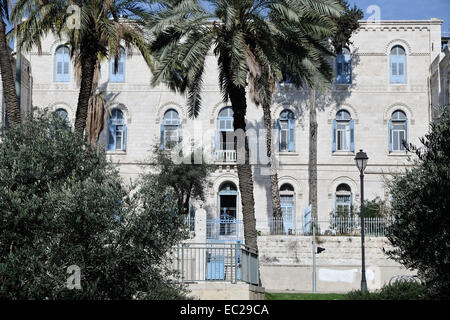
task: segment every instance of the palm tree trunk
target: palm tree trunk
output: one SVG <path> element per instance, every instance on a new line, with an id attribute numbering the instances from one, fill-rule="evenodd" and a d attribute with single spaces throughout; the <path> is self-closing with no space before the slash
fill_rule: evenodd
<path id="1" fill-rule="evenodd" d="M 310 92 L 310 113 L 309 126 L 310 130 L 309 145 L 309 195 L 309 201 L 311 205 L 311 218 L 317 218 L 317 178 L 317 131 L 318 131 L 316 103 L 316 89 L 312 88 Z"/>
<path id="2" fill-rule="evenodd" d="M 83 135 L 86 127 L 88 111 L 89 107 L 89 101 L 92 95 L 92 90 L 94 77 L 95 67 L 97 63 L 97 58 L 96 54 L 84 54 L 81 59 L 81 78 L 79 95 L 76 113 L 75 126 L 75 132 Z M 80 50 L 89 50 L 89 47 L 85 48 L 81 48 Z"/>
<path id="3" fill-rule="evenodd" d="M 262 105 L 263 110 L 264 120 L 264 124 L 266 132 L 266 144 L 268 161 L 269 161 L 268 165 L 271 171 L 270 176 L 271 189 L 272 201 L 272 216 L 275 218 L 279 218 L 274 223 L 275 230 L 284 230 L 283 222 L 282 217 L 282 212 L 280 202 L 280 197 L 278 185 L 278 176 L 276 168 L 274 167 L 275 159 L 274 152 L 272 152 L 272 123 L 270 105 L 265 103 Z"/>
<path id="4" fill-rule="evenodd" d="M 244 235 L 245 244 L 257 250 L 257 240 L 256 223 L 254 205 L 253 180 L 252 173 L 252 168 L 249 162 L 249 146 L 246 136 L 245 139 L 244 148 L 239 148 L 236 152 L 245 152 L 245 162 L 240 164 L 238 160 L 237 168 L 239 183 L 239 190 L 241 195 L 242 211 L 243 215 Z M 236 86 L 232 84 L 230 86 L 230 98 L 234 115 L 234 130 L 236 131 L 240 129 L 244 132 L 246 132 L 246 124 L 245 120 L 247 108 L 245 88 Z"/>
<path id="5" fill-rule="evenodd" d="M 9 124 L 13 125 L 20 124 L 21 120 L 19 102 L 18 98 L 16 94 L 15 81 L 13 74 L 12 62 L 11 55 L 11 51 L 7 43 L 6 36 L 6 26 L 2 18 L 0 24 L 0 66 L 2 82 L 3 94 L 5 98 L 6 110 L 6 115 L 7 115 Z"/>

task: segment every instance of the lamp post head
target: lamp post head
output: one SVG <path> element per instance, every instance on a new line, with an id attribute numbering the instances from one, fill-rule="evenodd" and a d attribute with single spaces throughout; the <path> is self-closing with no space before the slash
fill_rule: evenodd
<path id="1" fill-rule="evenodd" d="M 358 168 L 361 173 L 362 174 L 367 166 L 368 158 L 367 154 L 361 149 L 360 150 L 356 155 L 355 160 L 355 161 Z"/>

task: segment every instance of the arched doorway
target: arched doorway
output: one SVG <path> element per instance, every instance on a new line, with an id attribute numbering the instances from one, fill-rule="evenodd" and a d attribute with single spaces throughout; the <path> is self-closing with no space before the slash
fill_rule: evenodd
<path id="1" fill-rule="evenodd" d="M 280 187 L 280 203 L 282 211 L 283 225 L 285 235 L 286 234 L 295 234 L 295 228 L 294 224 L 295 218 L 294 190 L 293 185 L 286 183 Z"/>
<path id="2" fill-rule="evenodd" d="M 219 209 L 220 231 L 219 235 L 224 236 L 236 235 L 237 230 L 236 226 L 237 220 L 237 211 L 238 197 L 237 188 L 235 184 L 231 182 L 225 182 L 219 187 L 218 199 Z"/>

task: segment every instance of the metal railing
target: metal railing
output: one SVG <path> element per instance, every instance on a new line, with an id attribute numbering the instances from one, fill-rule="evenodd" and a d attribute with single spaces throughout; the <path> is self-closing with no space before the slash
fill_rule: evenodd
<path id="1" fill-rule="evenodd" d="M 218 162 L 236 162 L 237 160 L 237 154 L 236 150 L 215 150 L 214 153 L 214 160 Z"/>
<path id="2" fill-rule="evenodd" d="M 206 222 L 206 236 L 207 240 L 212 240 L 210 239 L 225 241 L 233 241 L 242 240 L 244 235 L 243 230 L 243 221 L 234 219 L 208 219 Z"/>
<path id="3" fill-rule="evenodd" d="M 179 272 L 179 281 L 184 283 L 189 282 L 214 281 L 225 281 L 233 283 L 240 281 L 252 284 L 258 285 L 259 279 L 259 268 L 258 255 L 257 251 L 241 243 L 212 243 L 202 244 L 180 243 L 176 249 L 176 267 Z"/>
<path id="4" fill-rule="evenodd" d="M 273 217 L 265 220 L 257 219 L 257 230 L 267 235 L 312 235 L 312 222 L 307 223 L 297 222 L 292 219 L 277 218 Z M 315 220 L 316 234 L 321 235 L 334 236 L 355 236 L 360 235 L 361 229 L 361 221 L 359 217 L 333 217 L 333 218 L 321 220 Z M 227 240 L 231 241 L 243 239 L 243 225 L 242 220 L 207 220 L 207 238 L 209 241 L 216 240 Z M 365 233 L 367 236 L 380 237 L 386 236 L 386 234 L 392 219 L 388 218 L 365 218 Z"/>

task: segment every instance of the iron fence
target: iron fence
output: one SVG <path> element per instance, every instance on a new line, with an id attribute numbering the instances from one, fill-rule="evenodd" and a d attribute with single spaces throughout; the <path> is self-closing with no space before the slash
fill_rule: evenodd
<path id="1" fill-rule="evenodd" d="M 206 223 L 206 237 L 209 241 L 211 239 L 223 241 L 239 241 L 243 240 L 243 234 L 244 236 L 243 227 L 243 221 L 235 219 L 208 219 Z"/>
<path id="2" fill-rule="evenodd" d="M 316 227 L 316 233 L 319 235 L 330 235 L 343 236 L 348 235 L 353 236 L 360 235 L 361 229 L 361 219 L 358 217 L 333 217 L 327 220 L 323 220 L 313 219 L 312 221 L 295 223 L 291 220 L 287 220 L 281 217 L 274 217 L 266 220 L 267 221 L 258 220 L 258 227 L 261 229 L 268 228 L 268 235 L 308 235 L 312 234 L 312 226 L 313 220 Z M 365 232 L 366 236 L 381 237 L 386 236 L 389 226 L 392 222 L 392 218 L 364 218 Z"/>
<path id="3" fill-rule="evenodd" d="M 176 266 L 179 273 L 179 281 L 184 282 L 219 281 L 225 281 L 233 283 L 240 281 L 252 284 L 258 285 L 259 279 L 259 268 L 258 255 L 257 251 L 241 243 L 208 243 L 204 244 L 182 243 L 176 247 Z"/>

